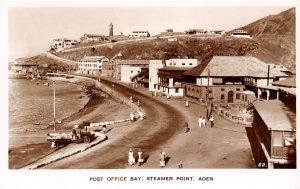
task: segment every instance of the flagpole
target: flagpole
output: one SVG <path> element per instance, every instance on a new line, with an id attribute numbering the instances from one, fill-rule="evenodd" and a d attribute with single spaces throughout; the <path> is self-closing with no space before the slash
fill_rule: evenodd
<path id="1" fill-rule="evenodd" d="M 56 107 L 55 106 L 55 81 L 53 81 L 53 91 L 54 95 L 53 104 L 54 115 L 53 113 L 54 127 L 54 131 L 56 130 L 56 126 L 55 123 L 56 125 L 55 120 L 56 112 L 55 111 Z"/>

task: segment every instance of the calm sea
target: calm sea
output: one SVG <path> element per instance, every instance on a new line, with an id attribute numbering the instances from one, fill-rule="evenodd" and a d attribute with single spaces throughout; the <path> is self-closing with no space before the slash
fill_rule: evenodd
<path id="1" fill-rule="evenodd" d="M 26 130 L 37 130 L 45 128 L 53 124 L 53 88 L 52 81 L 40 80 L 13 79 L 9 79 L 8 83 L 9 91 L 9 97 L 8 101 L 9 107 L 9 131 Z M 88 101 L 88 99 L 81 90 L 81 87 L 77 85 L 69 83 L 56 81 L 55 83 L 56 95 L 56 120 L 60 120 L 69 116 L 76 112 L 83 107 Z M 48 87 L 43 84 L 46 83 L 49 82 L 50 84 Z M 39 123 L 39 125 L 35 125 L 34 123 Z"/>

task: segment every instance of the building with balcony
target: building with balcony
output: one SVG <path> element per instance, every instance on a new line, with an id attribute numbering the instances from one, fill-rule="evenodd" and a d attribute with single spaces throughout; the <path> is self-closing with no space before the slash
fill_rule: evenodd
<path id="1" fill-rule="evenodd" d="M 116 73 L 119 77 L 122 82 L 132 83 L 137 75 L 141 73 L 141 68 L 144 68 L 149 66 L 149 60 L 116 60 Z"/>
<path id="2" fill-rule="evenodd" d="M 144 30 L 139 30 L 141 31 L 132 31 L 132 33 L 128 36 L 131 38 L 145 38 L 150 37 L 150 33 L 148 31 Z"/>
<path id="3" fill-rule="evenodd" d="M 185 95 L 187 99 L 198 103 L 205 102 L 211 98 L 214 104 L 237 104 L 242 103 L 241 95 L 243 91 L 247 90 L 252 91 L 256 94 L 258 94 L 258 87 L 268 86 L 272 82 L 281 80 L 288 77 L 288 75 L 280 71 L 280 69 L 272 69 L 265 63 L 253 57 L 247 56 L 214 56 L 214 57 L 206 61 L 192 69 L 184 73 L 184 81 L 183 86 L 185 90 Z"/>
<path id="4" fill-rule="evenodd" d="M 84 74 L 99 76 L 102 74 L 102 65 L 105 64 L 109 63 L 109 59 L 107 57 L 103 56 L 87 56 L 80 60 L 80 61 L 78 64 L 79 73 Z"/>

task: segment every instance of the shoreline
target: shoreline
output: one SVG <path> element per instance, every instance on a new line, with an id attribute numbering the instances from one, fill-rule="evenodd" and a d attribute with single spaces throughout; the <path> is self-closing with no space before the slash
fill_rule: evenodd
<path id="1" fill-rule="evenodd" d="M 9 158 L 9 169 L 17 169 L 23 167 L 23 166 L 35 161 L 43 156 L 47 154 L 51 154 L 55 149 L 51 149 L 48 140 L 47 142 L 46 134 L 52 130 L 53 124 L 42 129 L 33 131 L 9 131 L 9 140 L 10 140 L 8 148 Z M 60 123 L 57 125 L 59 129 L 56 131 L 61 132 L 69 132 L 74 125 L 74 123 L 78 124 L 82 123 L 81 120 L 93 120 L 98 121 L 103 119 L 107 119 L 113 115 L 109 115 L 104 114 L 103 110 L 107 110 L 112 109 L 112 111 L 118 111 L 115 113 L 119 113 L 118 109 L 122 109 L 127 111 L 128 108 L 125 107 L 121 108 L 118 106 L 126 106 L 120 104 L 114 99 L 111 97 L 107 97 L 107 94 L 103 91 L 97 88 L 97 91 L 100 91 L 100 94 L 93 95 L 83 107 L 74 113 L 62 119 Z M 62 82 L 69 82 L 78 85 L 85 86 L 85 84 L 80 77 L 77 81 L 67 80 Z M 32 158 L 32 153 L 34 155 Z"/>

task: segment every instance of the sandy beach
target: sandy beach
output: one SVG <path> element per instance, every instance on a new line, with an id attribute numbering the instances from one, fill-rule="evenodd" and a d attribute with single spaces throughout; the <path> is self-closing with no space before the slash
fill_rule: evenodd
<path id="1" fill-rule="evenodd" d="M 68 117 L 63 119 L 61 123 L 56 124 L 57 132 L 62 132 L 69 133 L 72 127 L 76 124 L 80 124 L 84 121 L 98 122 L 102 122 L 129 118 L 129 113 L 132 109 L 124 104 L 120 104 L 120 103 L 104 93 L 100 93 L 87 100 L 87 102 L 84 107 L 80 109 L 75 113 Z M 34 131 L 9 131 L 9 168 L 16 169 L 28 164 L 42 157 L 55 151 L 55 149 L 50 148 L 50 144 L 47 140 L 47 133 L 53 132 L 53 125 L 45 129 Z M 63 81 L 84 85 L 76 78 L 69 80 L 59 79 Z"/>

